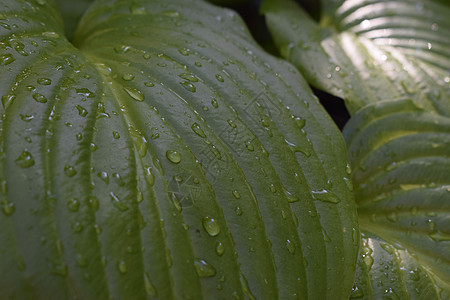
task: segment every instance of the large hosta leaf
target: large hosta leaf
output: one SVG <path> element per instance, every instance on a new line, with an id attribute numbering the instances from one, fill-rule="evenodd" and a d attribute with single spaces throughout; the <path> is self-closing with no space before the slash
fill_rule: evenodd
<path id="1" fill-rule="evenodd" d="M 0 241 L 0 289 L 4 297 L 20 299 L 76 299 L 209 298 L 347 298 L 353 285 L 359 236 L 343 139 L 298 72 L 289 64 L 269 56 L 254 43 L 240 18 L 232 11 L 220 9 L 201 1 L 96 1 L 83 17 L 72 44 L 65 37 L 58 10 L 48 1 L 6 0 L 0 8 L 0 94 L 2 98 L 0 177 L 1 186 Z"/>
<path id="2" fill-rule="evenodd" d="M 323 1 L 324 12 L 321 24 L 317 24 L 294 3 L 288 1 L 266 2 L 266 17 L 282 53 L 302 70 L 312 84 L 344 98 L 347 106 L 353 115 L 344 131 L 349 150 L 356 199 L 361 228 L 378 235 L 396 251 L 407 251 L 421 267 L 432 275 L 435 291 L 448 298 L 450 277 L 450 123 L 449 72 L 450 68 L 449 7 L 445 1 L 359 1 Z M 429 289 L 422 289 L 423 281 L 419 279 L 415 284 L 415 292 L 409 288 L 409 284 L 371 285 L 365 296 L 376 300 L 382 295 L 393 298 L 385 293 L 392 289 L 399 298 L 414 297 L 429 298 Z M 369 267 L 367 275 L 358 272 L 357 281 L 365 281 L 364 276 L 378 277 Z"/>

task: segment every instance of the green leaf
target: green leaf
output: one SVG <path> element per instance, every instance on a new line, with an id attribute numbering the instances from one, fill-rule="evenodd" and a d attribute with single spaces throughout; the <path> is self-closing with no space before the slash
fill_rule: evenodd
<path id="1" fill-rule="evenodd" d="M 403 272 L 386 271 L 385 277 L 376 269 L 358 269 L 353 298 L 379 299 L 385 296 L 392 299 L 415 298 L 448 298 L 450 291 L 450 226 L 449 220 L 450 182 L 449 172 L 450 168 L 450 103 L 449 92 L 450 72 L 449 7 L 446 1 L 355 1 L 322 1 L 323 14 L 319 25 L 292 1 L 265 1 L 263 8 L 270 28 L 282 54 L 297 66 L 312 84 L 344 99 L 352 117 L 344 129 L 344 136 L 348 146 L 360 226 L 366 233 L 377 234 L 374 241 L 383 240 L 394 253 L 391 258 L 380 256 L 379 261 L 389 268 L 400 268 Z M 411 263 L 405 255 L 413 257 L 414 267 L 424 271 L 429 277 L 412 282 L 406 279 L 402 265 Z M 391 284 L 386 278 L 393 278 Z M 370 245 L 374 253 L 378 251 Z M 366 254 L 363 246 L 361 253 Z"/>
<path id="2" fill-rule="evenodd" d="M 410 97 L 430 108 L 445 111 L 446 116 L 450 114 L 450 106 L 442 102 L 441 95 L 450 93 L 450 38 L 450 22 L 448 17 L 450 10 L 448 2 L 430 1 L 425 2 L 404 0 L 388 1 L 376 0 L 364 1 L 360 0 L 350 1 L 322 1 L 323 12 L 320 24 L 311 19 L 297 4 L 289 0 L 276 1 L 266 0 L 263 4 L 262 9 L 275 42 L 278 46 L 282 55 L 295 64 L 312 85 L 345 99 L 348 108 L 352 114 L 367 104 L 383 100 Z"/>
<path id="3" fill-rule="evenodd" d="M 394 101 L 387 101 L 369 105 L 355 114 L 343 130 L 348 145 L 353 172 L 354 187 L 358 208 L 359 222 L 362 229 L 375 233 L 398 247 L 406 249 L 425 268 L 443 282 L 450 282 L 450 220 L 449 216 L 450 184 L 449 180 L 450 160 L 450 119 L 418 107 L 409 99 Z M 445 287 L 447 294 L 450 290 L 449 287 L 446 283 Z"/>
<path id="4" fill-rule="evenodd" d="M 349 297 L 354 278 L 359 237 L 344 142 L 339 132 L 297 71 L 290 64 L 270 56 L 255 44 L 241 19 L 233 12 L 199 1 L 96 1 L 84 15 L 78 27 L 72 44 L 65 38 L 63 25 L 55 6 L 42 0 L 30 1 L 8 0 L 1 6 L 0 49 L 1 140 L 0 164 L 1 202 L 0 225 L 0 273 L 0 289 L 7 298 L 109 299 L 174 298 L 286 298 L 294 296 L 315 299 Z"/>
<path id="5" fill-rule="evenodd" d="M 394 244 L 392 244 L 373 234 L 363 231 L 361 249 L 358 261 L 356 281 L 350 299 L 447 299 L 449 295 L 448 292 L 448 283 L 441 282 L 425 265 L 419 263 L 415 257 L 405 249 L 400 248 Z M 447 290 L 439 289 L 435 288 L 436 282 L 443 286 L 447 286 Z"/>

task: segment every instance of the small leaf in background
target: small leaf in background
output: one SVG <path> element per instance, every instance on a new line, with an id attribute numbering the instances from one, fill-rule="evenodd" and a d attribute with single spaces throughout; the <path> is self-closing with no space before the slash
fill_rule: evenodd
<path id="1" fill-rule="evenodd" d="M 384 297 L 392 299 L 415 298 L 448 298 L 450 277 L 450 225 L 449 220 L 450 188 L 450 117 L 449 78 L 450 74 L 449 5 L 444 1 L 322 1 L 323 12 L 320 23 L 315 22 L 293 1 L 264 1 L 263 11 L 281 53 L 298 67 L 312 85 L 343 98 L 352 116 L 343 131 L 348 147 L 360 226 L 364 232 L 380 236 L 373 238 L 365 238 L 360 252 L 363 261 L 373 263 L 369 251 L 379 258 L 376 268 L 361 268 L 360 262 L 352 298 L 376 299 Z M 412 272 L 421 272 L 425 275 L 415 280 L 405 279 L 405 268 L 413 268 Z M 383 250 L 388 251 L 391 258 L 387 257 Z M 381 263 L 387 271 L 381 271 Z"/>

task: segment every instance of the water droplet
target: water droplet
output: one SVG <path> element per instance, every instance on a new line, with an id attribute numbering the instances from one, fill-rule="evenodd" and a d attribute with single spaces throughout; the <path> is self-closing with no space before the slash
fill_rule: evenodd
<path id="1" fill-rule="evenodd" d="M 219 235 L 220 231 L 220 227 L 218 223 L 214 218 L 207 216 L 202 219 L 202 223 L 205 230 L 210 236 L 215 236 Z"/>
<path id="2" fill-rule="evenodd" d="M 42 36 L 48 38 L 52 38 L 57 39 L 61 36 L 58 33 L 54 32 L 42 32 Z"/>
<path id="3" fill-rule="evenodd" d="M 187 81 L 182 81 L 184 82 L 180 82 L 180 83 L 184 88 L 190 92 L 194 93 L 195 91 L 196 93 L 196 88 L 191 82 Z"/>
<path id="4" fill-rule="evenodd" d="M 232 119 L 228 119 L 227 121 L 230 127 L 235 128 L 237 127 L 235 123 Z"/>
<path id="5" fill-rule="evenodd" d="M 114 192 L 110 192 L 110 199 L 113 205 L 118 209 L 123 212 L 129 209 L 127 205 L 123 203 L 120 199 Z"/>
<path id="6" fill-rule="evenodd" d="M 114 139 L 119 139 L 120 138 L 120 134 L 116 131 L 113 131 L 112 136 L 113 134 Z"/>
<path id="7" fill-rule="evenodd" d="M 76 91 L 77 93 L 82 95 L 83 97 L 90 98 L 94 98 L 95 96 L 95 94 L 88 89 L 86 88 L 78 88 L 80 89 L 76 89 Z"/>
<path id="8" fill-rule="evenodd" d="M 437 242 L 446 241 L 450 241 L 450 234 L 448 233 L 444 233 L 439 230 L 433 230 L 429 235 L 430 238 Z"/>
<path id="9" fill-rule="evenodd" d="M 15 209 L 15 204 L 6 200 L 1 203 L 3 213 L 7 216 L 11 216 L 14 213 Z"/>
<path id="10" fill-rule="evenodd" d="M 177 164 L 181 162 L 181 154 L 176 151 L 170 150 L 169 149 L 166 153 L 166 156 L 169 161 L 175 164 Z"/>
<path id="11" fill-rule="evenodd" d="M 347 163 L 346 166 L 346 173 L 349 175 L 351 175 L 352 171 L 351 167 L 349 163 Z"/>
<path id="12" fill-rule="evenodd" d="M 206 136 L 204 132 L 198 124 L 199 123 L 193 123 L 193 125 L 191 127 L 192 130 L 198 135 L 203 138 L 206 138 Z"/>
<path id="13" fill-rule="evenodd" d="M 146 155 L 148 147 L 148 143 L 146 139 L 139 131 L 132 128 L 129 128 L 129 131 L 131 135 L 133 142 L 135 146 L 136 150 L 141 157 L 143 157 Z"/>
<path id="14" fill-rule="evenodd" d="M 75 223 L 71 225 L 73 226 L 71 226 L 74 233 L 80 233 L 82 231 L 84 227 L 83 226 L 80 222 L 75 222 Z"/>
<path id="15" fill-rule="evenodd" d="M 296 124 L 299 128 L 300 129 L 302 129 L 305 125 L 306 121 L 303 119 L 299 117 L 295 117 L 294 119 Z"/>
<path id="16" fill-rule="evenodd" d="M 16 95 L 12 94 L 10 94 L 2 96 L 2 104 L 5 110 L 7 109 L 16 98 Z"/>
<path id="17" fill-rule="evenodd" d="M 51 79 L 47 78 L 38 78 L 37 81 L 38 84 L 43 85 L 51 85 L 52 81 Z"/>
<path id="18" fill-rule="evenodd" d="M 333 193 L 324 189 L 323 189 L 316 191 L 312 191 L 313 197 L 316 201 L 317 200 L 325 202 L 333 203 L 335 204 L 340 202 L 340 199 Z"/>
<path id="19" fill-rule="evenodd" d="M 146 169 L 145 167 L 145 175 L 148 183 L 152 188 L 153 184 L 154 186 L 155 178 L 152 172 L 152 168 L 151 167 L 147 167 Z"/>
<path id="20" fill-rule="evenodd" d="M 127 267 L 125 261 L 121 260 L 120 259 L 117 263 L 117 267 L 120 273 L 122 274 L 126 274 L 127 270 Z"/>
<path id="21" fill-rule="evenodd" d="M 69 200 L 68 199 L 67 205 L 68 209 L 73 212 L 77 212 L 79 208 L 80 204 L 80 203 L 77 199 L 73 198 Z"/>
<path id="22" fill-rule="evenodd" d="M 0 58 L 0 65 L 4 65 L 2 66 L 8 65 L 15 61 L 15 59 L 12 54 L 4 54 L 6 55 L 1 55 Z"/>
<path id="23" fill-rule="evenodd" d="M 386 216 L 386 217 L 389 221 L 394 223 L 398 221 L 398 214 L 395 212 L 391 212 L 391 213 Z"/>
<path id="24" fill-rule="evenodd" d="M 39 93 L 36 93 L 32 95 L 33 99 L 38 102 L 41 103 L 45 103 L 47 102 L 47 98 L 43 95 Z"/>
<path id="25" fill-rule="evenodd" d="M 147 13 L 147 9 L 145 7 L 136 5 L 132 5 L 130 8 L 130 12 L 135 15 L 146 15 Z"/>
<path id="26" fill-rule="evenodd" d="M 177 194 L 174 192 L 169 192 L 169 196 L 172 202 L 177 210 L 177 211 L 181 213 L 182 209 L 182 206 L 180 200 L 178 198 Z"/>
<path id="27" fill-rule="evenodd" d="M 235 212 L 237 216 L 241 216 L 242 214 L 242 209 L 239 207 L 238 206 L 235 210 Z"/>
<path id="28" fill-rule="evenodd" d="M 144 85 L 148 87 L 153 87 L 156 85 L 152 82 L 145 82 Z"/>
<path id="29" fill-rule="evenodd" d="M 99 201 L 97 197 L 95 196 L 89 196 L 87 200 L 87 201 L 91 208 L 92 208 L 96 211 L 98 210 L 99 206 Z"/>
<path id="30" fill-rule="evenodd" d="M 254 151 L 254 147 L 252 143 L 252 141 L 247 141 L 246 140 L 245 145 L 247 149 L 247 150 L 252 151 Z"/>
<path id="31" fill-rule="evenodd" d="M 193 74 L 189 73 L 185 73 L 178 75 L 178 76 L 188 81 L 193 82 L 197 82 L 199 81 L 197 77 Z"/>
<path id="32" fill-rule="evenodd" d="M 11 26 L 9 24 L 2 22 L 0 22 L 0 26 L 8 30 L 11 30 Z"/>
<path id="33" fill-rule="evenodd" d="M 352 181 L 348 178 L 344 177 L 343 179 L 349 191 L 353 191 L 353 186 Z"/>
<path id="34" fill-rule="evenodd" d="M 73 166 L 67 165 L 64 167 L 64 171 L 65 173 L 68 177 L 72 177 L 77 174 L 77 172 Z"/>
<path id="35" fill-rule="evenodd" d="M 220 242 L 217 242 L 215 248 L 216 253 L 218 256 L 222 256 L 224 253 L 225 249 L 224 245 Z"/>
<path id="36" fill-rule="evenodd" d="M 121 54 L 129 52 L 131 49 L 131 47 L 126 45 L 121 45 L 116 47 L 115 46 L 114 50 L 116 53 Z"/>
<path id="37" fill-rule="evenodd" d="M 183 55 L 183 56 L 187 56 L 189 55 L 189 51 L 191 50 L 184 48 L 180 49 L 179 48 L 179 53 Z"/>
<path id="38" fill-rule="evenodd" d="M 79 105 L 76 105 L 77 111 L 78 109 L 78 114 L 83 117 L 87 117 L 85 116 L 89 113 L 88 112 L 86 109 Z"/>
<path id="39" fill-rule="evenodd" d="M 287 240 L 286 243 L 285 247 L 286 247 L 289 252 L 289 253 L 293 254 L 295 253 L 296 247 L 295 243 L 289 240 Z"/>
<path id="40" fill-rule="evenodd" d="M 194 265 L 196 269 L 197 273 L 199 277 L 212 277 L 216 275 L 216 271 L 215 268 L 204 260 L 200 259 L 195 259 L 194 261 Z"/>
<path id="41" fill-rule="evenodd" d="M 256 300 L 256 299 L 252 293 L 248 285 L 248 283 L 246 279 L 242 273 L 240 271 L 240 282 L 242 290 L 245 296 L 247 296 L 248 299 L 252 300 Z"/>
<path id="42" fill-rule="evenodd" d="M 362 290 L 361 290 L 356 286 L 355 285 L 352 289 L 351 296 L 350 294 L 350 299 L 356 299 L 363 298 L 364 296 L 364 294 Z"/>
<path id="43" fill-rule="evenodd" d="M 82 254 L 77 254 L 76 257 L 76 263 L 78 267 L 83 268 L 87 266 L 88 265 L 88 261 L 87 260 Z"/>
<path id="44" fill-rule="evenodd" d="M 216 74 L 215 76 L 218 81 L 220 82 L 224 82 L 224 81 L 223 77 L 219 74 Z"/>
<path id="45" fill-rule="evenodd" d="M 157 297 L 157 292 L 155 287 L 149 277 L 148 273 L 145 273 L 144 275 L 145 289 L 146 291 L 150 296 Z"/>
<path id="46" fill-rule="evenodd" d="M 122 79 L 126 81 L 130 81 L 134 79 L 135 78 L 133 74 L 129 73 L 125 74 L 122 76 Z"/>
<path id="47" fill-rule="evenodd" d="M 35 163 L 35 162 L 31 154 L 31 153 L 26 150 L 23 150 L 22 152 L 15 161 L 16 165 L 17 165 L 22 168 L 27 168 L 32 167 Z"/>
<path id="48" fill-rule="evenodd" d="M 136 100 L 141 102 L 144 101 L 145 98 L 141 91 L 140 91 L 137 89 L 130 87 L 123 87 L 124 91 L 128 93 L 129 96 Z"/>
<path id="49" fill-rule="evenodd" d="M 240 193 L 238 192 L 240 191 L 234 190 L 232 192 L 233 196 L 237 199 L 240 199 L 241 197 Z"/>
<path id="50" fill-rule="evenodd" d="M 113 176 L 114 181 L 120 186 L 121 186 L 125 185 L 125 183 L 120 174 L 118 173 L 113 173 L 112 178 Z"/>
<path id="51" fill-rule="evenodd" d="M 285 194 L 289 203 L 292 203 L 300 201 L 299 197 L 295 195 L 288 191 L 285 191 Z"/>

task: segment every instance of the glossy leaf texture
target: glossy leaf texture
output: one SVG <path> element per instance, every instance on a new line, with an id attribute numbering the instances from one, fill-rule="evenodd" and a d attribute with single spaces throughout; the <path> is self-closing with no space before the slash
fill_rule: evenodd
<path id="1" fill-rule="evenodd" d="M 369 105 L 355 114 L 343 130 L 348 145 L 351 163 L 354 170 L 353 181 L 361 229 L 374 233 L 391 243 L 390 249 L 397 248 L 408 252 L 422 268 L 426 269 L 436 284 L 436 292 L 446 294 L 446 297 L 435 297 L 431 299 L 446 299 L 450 291 L 450 217 L 450 119 L 436 113 L 419 107 L 410 99 L 395 101 L 387 101 Z M 417 293 L 406 286 L 390 286 L 383 283 L 383 288 L 373 284 L 366 287 L 368 294 L 380 293 L 377 289 L 394 289 L 401 300 L 407 295 L 413 298 L 428 299 L 428 289 L 422 290 L 423 280 L 416 280 Z M 402 258 L 393 256 L 393 261 L 397 264 L 402 264 Z M 373 275 L 370 267 L 364 277 Z M 379 299 L 375 295 L 371 299 Z"/>
<path id="2" fill-rule="evenodd" d="M 361 230 L 377 235 L 397 251 L 406 251 L 431 276 L 436 295 L 444 299 L 448 298 L 450 266 L 450 226 L 449 222 L 450 194 L 449 124 L 450 120 L 449 75 L 448 5 L 445 1 L 322 1 L 331 5 L 324 7 L 322 22 L 318 24 L 313 21 L 294 2 L 282 1 L 277 3 L 268 1 L 263 8 L 274 36 L 282 53 L 300 69 L 312 84 L 343 98 L 352 116 L 344 131 L 353 171 L 352 176 Z M 364 294 L 367 299 L 391 298 L 400 299 L 407 297 L 423 299 L 430 297 L 429 291 L 421 288 L 423 281 L 418 279 L 415 293 L 406 285 L 369 284 L 362 287 L 366 291 L 355 293 L 353 297 Z M 377 274 L 370 269 L 358 270 L 357 283 Z M 402 265 L 403 258 L 397 255 L 392 258 L 396 265 Z M 395 290 L 395 294 L 389 295 L 390 289 Z"/>
<path id="3" fill-rule="evenodd" d="M 432 107 L 441 105 L 440 94 L 450 94 L 450 18 L 450 7 L 446 1 L 372 0 L 322 1 L 323 12 L 320 24 L 315 21 L 292 0 L 265 0 L 262 7 L 269 28 L 282 56 L 295 64 L 312 85 L 344 99 L 351 114 L 367 104 L 382 100 L 401 98 L 405 95 Z"/>
<path id="4" fill-rule="evenodd" d="M 42 299 L 55 298 L 105 299 L 180 298 L 206 299 L 227 298 L 348 298 L 354 280 L 359 234 L 344 140 L 299 73 L 288 63 L 268 55 L 253 41 L 243 22 L 234 12 L 199 1 L 96 1 L 83 16 L 72 45 L 65 37 L 61 19 L 53 4 L 42 0 L 30 1 L 9 0 L 1 7 L 0 48 L 0 94 L 2 98 L 0 177 L 1 186 L 0 241 L 0 272 L 0 289 L 5 297 Z"/>
<path id="5" fill-rule="evenodd" d="M 368 232 L 362 231 L 361 249 L 358 260 L 356 281 L 351 294 L 350 299 L 448 299 L 449 295 L 448 290 L 440 289 L 435 289 L 437 279 L 433 274 L 426 266 L 418 262 L 416 257 L 406 250 L 400 247 L 396 247 L 378 236 Z M 438 284 L 446 285 L 442 281 Z"/>

